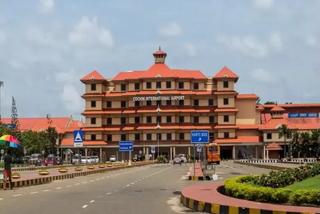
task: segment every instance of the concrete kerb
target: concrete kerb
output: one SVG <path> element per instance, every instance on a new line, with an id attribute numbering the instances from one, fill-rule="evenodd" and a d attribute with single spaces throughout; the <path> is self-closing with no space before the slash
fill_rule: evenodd
<path id="1" fill-rule="evenodd" d="M 259 168 L 269 169 L 274 170 L 279 170 L 277 171 L 281 170 L 286 169 L 289 167 L 279 166 L 271 165 L 261 164 L 251 163 L 247 163 L 239 161 L 234 161 L 234 163 L 243 165 L 252 166 Z"/>
<path id="2" fill-rule="evenodd" d="M 40 166 L 28 167 L 14 168 L 12 169 L 13 173 L 15 171 L 31 171 L 45 169 L 43 168 L 49 169 L 53 169 L 63 167 L 71 167 L 75 165 L 69 164 L 66 165 L 62 165 L 46 166 Z M 0 169 L 0 172 L 4 171 L 2 170 L 4 169 Z"/>
<path id="3" fill-rule="evenodd" d="M 118 170 L 127 168 L 144 166 L 147 165 L 152 164 L 152 162 L 144 162 L 146 163 L 142 163 L 131 165 L 132 166 L 127 165 L 123 166 L 119 166 L 110 168 L 102 168 L 94 169 L 89 171 L 81 172 L 76 172 L 65 174 L 50 176 L 50 175 L 42 177 L 17 181 L 13 181 L 13 185 L 15 188 L 20 187 L 43 184 L 48 183 L 55 180 L 71 179 L 77 177 L 91 175 L 91 174 L 104 173 L 104 172 Z M 3 189 L 5 183 L 1 182 L 0 185 L 0 189 Z M 7 188 L 11 187 L 10 183 L 7 182 Z"/>

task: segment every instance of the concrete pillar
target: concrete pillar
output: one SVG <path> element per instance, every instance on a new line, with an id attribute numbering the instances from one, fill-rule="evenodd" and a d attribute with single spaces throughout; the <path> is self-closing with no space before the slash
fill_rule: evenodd
<path id="1" fill-rule="evenodd" d="M 64 151 L 65 157 L 65 162 L 68 163 L 69 163 L 68 160 L 68 149 L 65 149 L 65 153 Z"/>
<path id="2" fill-rule="evenodd" d="M 255 158 L 258 159 L 258 146 L 255 146 Z"/>
<path id="3" fill-rule="evenodd" d="M 176 147 L 173 147 L 173 158 L 176 154 Z"/>
<path id="4" fill-rule="evenodd" d="M 103 161 L 102 148 L 100 148 L 99 154 L 100 152 L 99 157 L 100 155 L 99 159 L 100 157 L 100 163 L 104 162 Z"/>
<path id="5" fill-rule="evenodd" d="M 143 154 L 146 154 L 146 149 L 147 148 L 143 147 Z"/>
<path id="6" fill-rule="evenodd" d="M 190 157 L 191 153 L 191 147 L 189 145 L 188 150 L 188 154 Z"/>
<path id="7" fill-rule="evenodd" d="M 232 157 L 234 161 L 236 158 L 236 148 L 237 147 L 233 146 L 232 151 Z"/>
<path id="8" fill-rule="evenodd" d="M 269 150 L 266 150 L 267 154 L 267 159 L 269 159 Z"/>
<path id="9" fill-rule="evenodd" d="M 85 156 L 88 156 L 88 148 L 85 148 Z"/>
<path id="10" fill-rule="evenodd" d="M 169 155 L 171 161 L 172 159 L 173 161 L 173 147 L 170 147 L 170 157 Z"/>
<path id="11" fill-rule="evenodd" d="M 263 149 L 263 157 L 261 158 L 266 159 L 266 149 L 265 151 L 266 148 L 264 144 Z"/>
<path id="12" fill-rule="evenodd" d="M 149 147 L 146 147 L 145 149 L 146 159 L 149 160 L 150 160 L 149 151 Z"/>

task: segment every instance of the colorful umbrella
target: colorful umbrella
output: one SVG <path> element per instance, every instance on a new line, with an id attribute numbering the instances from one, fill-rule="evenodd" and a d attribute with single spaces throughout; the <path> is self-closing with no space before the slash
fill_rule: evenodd
<path id="1" fill-rule="evenodd" d="M 1 137 L 0 140 L 0 145 L 4 145 L 7 146 L 14 148 L 20 148 L 21 146 L 19 142 L 16 138 L 17 137 L 15 137 L 11 135 L 5 135 Z"/>

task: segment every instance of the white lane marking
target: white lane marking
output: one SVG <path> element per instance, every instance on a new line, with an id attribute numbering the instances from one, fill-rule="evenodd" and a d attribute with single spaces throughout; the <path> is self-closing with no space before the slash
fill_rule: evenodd
<path id="1" fill-rule="evenodd" d="M 44 192 L 48 192 L 52 190 L 43 190 Z"/>
<path id="2" fill-rule="evenodd" d="M 66 187 L 69 188 L 67 187 L 71 187 L 71 185 L 67 185 Z"/>
<path id="3" fill-rule="evenodd" d="M 38 192 L 32 192 L 29 194 L 36 194 Z"/>
<path id="4" fill-rule="evenodd" d="M 253 174 L 246 171 L 235 168 L 224 164 L 219 164 L 228 168 L 231 168 L 232 169 L 243 173 L 252 175 Z"/>
<path id="5" fill-rule="evenodd" d="M 91 200 L 90 203 L 93 203 L 94 201 L 95 200 Z"/>
<path id="6" fill-rule="evenodd" d="M 110 195 L 112 193 L 110 192 L 105 195 Z"/>
<path id="7" fill-rule="evenodd" d="M 130 183 L 133 185 L 134 183 L 135 182 Z"/>
<path id="8" fill-rule="evenodd" d="M 128 187 L 131 185 L 126 185 Z"/>
<path id="9" fill-rule="evenodd" d="M 23 194 L 15 194 L 17 195 L 13 195 L 13 197 L 18 197 L 22 195 Z"/>
<path id="10" fill-rule="evenodd" d="M 77 183 L 74 185 L 79 185 L 81 183 Z"/>
<path id="11" fill-rule="evenodd" d="M 89 205 L 85 205 L 81 208 L 85 208 Z"/>
<path id="12" fill-rule="evenodd" d="M 90 180 L 90 182 L 94 182 L 94 180 Z"/>
<path id="13" fill-rule="evenodd" d="M 101 198 L 102 196 L 101 195 L 96 198 Z"/>
<path id="14" fill-rule="evenodd" d="M 55 188 L 58 190 L 62 188 L 60 187 Z"/>
<path id="15" fill-rule="evenodd" d="M 87 182 L 86 180 L 85 182 L 81 182 L 84 184 L 88 183 Z"/>
<path id="16" fill-rule="evenodd" d="M 4 198 L 0 198 L 0 202 L 2 200 L 4 200 Z"/>

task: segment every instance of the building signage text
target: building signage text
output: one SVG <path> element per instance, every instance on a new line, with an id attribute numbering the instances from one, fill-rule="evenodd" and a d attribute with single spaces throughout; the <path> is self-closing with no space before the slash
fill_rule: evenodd
<path id="1" fill-rule="evenodd" d="M 289 113 L 288 116 L 288 118 L 318 118 L 319 116 L 319 114 L 317 113 Z"/>
<path id="2" fill-rule="evenodd" d="M 184 96 L 149 96 L 147 97 L 133 97 L 133 101 L 151 101 L 166 100 L 184 100 Z"/>

